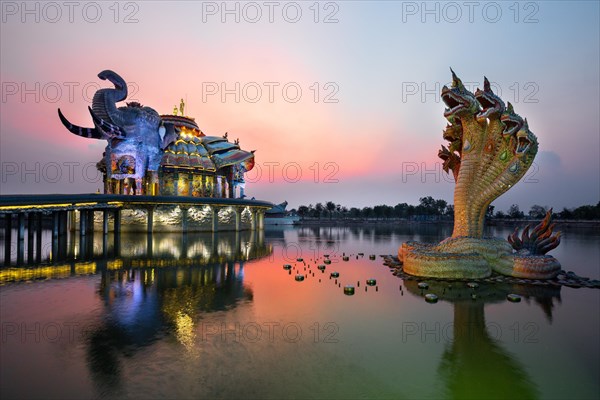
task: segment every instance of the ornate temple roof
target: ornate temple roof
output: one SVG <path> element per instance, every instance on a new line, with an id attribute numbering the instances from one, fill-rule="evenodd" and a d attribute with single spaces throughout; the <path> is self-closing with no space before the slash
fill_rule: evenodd
<path id="1" fill-rule="evenodd" d="M 186 117 L 171 115 L 164 115 L 160 117 L 166 121 L 173 122 L 180 130 L 178 138 L 166 148 L 161 162 L 161 166 L 198 169 L 213 172 L 219 169 L 232 165 L 242 163 L 246 171 L 252 170 L 254 163 L 254 153 L 242 150 L 237 143 L 230 143 L 226 136 L 222 137 L 216 136 L 206 136 L 198 127 L 193 119 Z"/>
<path id="2" fill-rule="evenodd" d="M 194 130 L 200 133 L 201 136 L 205 136 L 200 130 L 194 119 L 194 118 L 175 115 L 160 115 L 161 119 L 165 122 L 171 122 L 175 125 L 179 127 L 184 127 L 190 130 Z"/>

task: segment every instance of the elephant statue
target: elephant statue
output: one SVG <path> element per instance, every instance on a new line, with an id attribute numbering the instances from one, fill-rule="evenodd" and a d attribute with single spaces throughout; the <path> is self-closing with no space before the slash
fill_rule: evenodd
<path id="1" fill-rule="evenodd" d="M 134 178 L 136 182 L 136 194 L 143 194 L 142 179 L 148 174 L 147 179 L 151 182 L 157 182 L 157 173 L 162 157 L 164 149 L 177 139 L 179 130 L 173 123 L 163 121 L 158 113 L 154 109 L 144 106 L 137 102 L 128 102 L 125 106 L 117 107 L 116 103 L 123 101 L 127 98 L 128 93 L 126 81 L 112 70 L 104 70 L 98 74 L 99 79 L 111 81 L 115 88 L 104 88 L 97 91 L 93 97 L 92 106 L 88 108 L 94 123 L 94 128 L 84 128 L 70 123 L 58 108 L 59 118 L 69 131 L 81 137 L 106 140 L 108 143 L 105 150 L 103 161 L 107 178 L 118 179 Z"/>

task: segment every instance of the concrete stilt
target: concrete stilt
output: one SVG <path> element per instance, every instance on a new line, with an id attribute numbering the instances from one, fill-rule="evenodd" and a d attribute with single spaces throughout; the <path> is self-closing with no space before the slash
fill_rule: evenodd
<path id="1" fill-rule="evenodd" d="M 12 214 L 8 212 L 5 216 L 5 236 L 4 234 L 5 242 L 4 265 L 7 266 L 11 264 L 11 257 L 12 235 Z"/>
<path id="2" fill-rule="evenodd" d="M 25 214 L 21 212 L 22 213 L 18 213 L 17 222 L 17 265 L 23 264 L 24 258 L 24 248 L 25 220 Z"/>

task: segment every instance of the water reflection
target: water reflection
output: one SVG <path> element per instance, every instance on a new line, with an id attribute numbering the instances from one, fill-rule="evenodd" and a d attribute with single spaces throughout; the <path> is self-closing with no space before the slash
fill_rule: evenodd
<path id="1" fill-rule="evenodd" d="M 452 327 L 452 339 L 444 350 L 438 369 L 438 374 L 444 383 L 447 397 L 455 399 L 496 398 L 512 398 L 517 392 L 520 399 L 534 399 L 539 397 L 538 389 L 516 356 L 507 351 L 498 339 L 501 330 L 497 324 L 486 322 L 484 308 L 486 304 L 505 302 L 508 294 L 518 294 L 534 301 L 541 307 L 550 323 L 555 301 L 560 301 L 561 287 L 517 285 L 499 283 L 481 284 L 476 288 L 469 288 L 465 282 L 449 282 L 437 281 L 429 282 L 429 288 L 425 290 L 419 289 L 417 280 L 409 280 L 404 282 L 409 293 L 421 297 L 426 293 L 435 293 L 440 300 L 453 304 L 454 312 Z M 531 329 L 535 328 L 532 323 Z"/>
<path id="2" fill-rule="evenodd" d="M 263 232 L 222 232 L 213 234 L 201 233 L 167 233 L 147 235 L 128 233 L 122 234 L 117 241 L 108 240 L 106 235 L 98 234 L 87 239 L 76 236 L 65 238 L 63 247 L 57 253 L 50 253 L 48 258 L 43 262 L 29 264 L 25 266 L 4 268 L 0 269 L 0 284 L 14 282 L 56 278 L 99 273 L 107 269 L 112 270 L 126 268 L 149 267 L 186 267 L 246 261 L 267 256 L 272 252 L 272 246 L 265 243 Z"/>
<path id="3" fill-rule="evenodd" d="M 422 293 L 415 280 L 403 280 L 391 274 L 378 255 L 391 253 L 401 242 L 419 237 L 438 242 L 447 232 L 411 227 L 370 228 L 350 227 L 272 228 L 257 236 L 249 232 L 210 234 L 156 234 L 151 237 L 124 233 L 117 247 L 110 236 L 105 247 L 101 235 L 83 257 L 77 237 L 65 247 L 65 260 L 51 259 L 47 264 L 1 269 L 0 313 L 6 332 L 1 351 L 2 397 L 111 398 L 145 397 L 190 398 L 499 398 L 594 397 L 598 389 L 597 290 L 487 282 L 472 290 L 463 282 L 428 281 L 430 287 Z M 598 240 L 583 248 L 574 234 L 567 233 L 565 242 L 578 254 L 591 253 L 586 262 L 593 263 Z M 560 260 L 581 275 L 586 273 L 573 255 Z M 518 305 L 505 300 L 508 293 L 520 294 L 524 300 Z M 424 293 L 438 294 L 439 304 L 426 304 Z M 356 293 L 349 297 L 343 291 L 345 285 L 355 285 Z M 416 326 L 421 330 L 408 336 L 406 328 Z M 530 327 L 536 330 L 533 344 L 529 344 Z M 321 270 L 325 253 L 332 262 Z M 431 334 L 435 326 L 448 330 Z M 375 286 L 366 286 L 370 278 L 377 280 Z M 329 277 L 333 271 L 339 272 L 339 279 Z M 306 277 L 296 282 L 296 273 Z"/>
<path id="4" fill-rule="evenodd" d="M 131 356 L 166 336 L 171 335 L 189 350 L 193 351 L 195 339 L 194 327 L 202 313 L 233 309 L 238 303 L 252 301 L 252 290 L 244 285 L 243 278 L 244 261 L 202 265 L 202 266 L 105 270 L 101 271 L 101 280 L 97 292 L 103 302 L 104 307 L 103 318 L 87 331 L 87 355 L 90 372 L 101 393 L 120 391 L 122 377 L 121 358 Z"/>

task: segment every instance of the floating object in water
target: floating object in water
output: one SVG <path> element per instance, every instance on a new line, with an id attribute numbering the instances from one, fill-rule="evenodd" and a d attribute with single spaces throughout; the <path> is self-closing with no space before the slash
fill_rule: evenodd
<path id="1" fill-rule="evenodd" d="M 324 254 L 324 256 L 323 254 L 324 258 L 329 258 L 329 254 Z"/>
<path id="2" fill-rule="evenodd" d="M 338 278 L 339 277 L 339 273 L 337 272 L 331 272 L 330 276 L 334 278 Z"/>
<path id="3" fill-rule="evenodd" d="M 467 286 L 470 288 L 474 289 L 479 287 L 479 284 L 475 282 L 469 282 L 468 281 Z"/>
<path id="4" fill-rule="evenodd" d="M 300 281 L 299 282 L 304 280 L 305 278 L 305 276 L 303 275 L 296 275 L 295 278 L 296 281 Z"/>
<path id="5" fill-rule="evenodd" d="M 418 284 L 418 288 L 423 289 L 428 289 L 429 287 L 429 285 L 425 282 L 419 282 Z"/>
<path id="6" fill-rule="evenodd" d="M 349 261 L 349 257 L 347 256 L 343 256 L 343 261 Z"/>
<path id="7" fill-rule="evenodd" d="M 508 294 L 507 296 L 507 300 L 511 302 L 520 302 L 522 297 L 516 294 Z"/>
<path id="8" fill-rule="evenodd" d="M 472 293 L 471 296 L 472 300 L 476 300 L 477 299 L 477 295 L 474 293 Z"/>
<path id="9" fill-rule="evenodd" d="M 376 259 L 376 255 L 370 255 L 369 258 L 371 260 L 375 260 Z"/>
<path id="10" fill-rule="evenodd" d="M 302 262 L 303 260 L 303 258 L 297 258 L 298 263 L 299 262 Z"/>
<path id="11" fill-rule="evenodd" d="M 431 303 L 437 303 L 438 299 L 438 296 L 434 294 L 430 293 L 429 293 L 425 295 L 425 298 L 426 302 Z"/>
<path id="12" fill-rule="evenodd" d="M 317 267 L 317 268 L 322 271 L 324 271 L 326 268 L 326 266 L 322 264 Z"/>
<path id="13" fill-rule="evenodd" d="M 354 295 L 355 291 L 355 290 L 354 286 L 350 285 L 346 285 L 344 288 L 344 294 L 349 295 Z"/>
<path id="14" fill-rule="evenodd" d="M 362 256 L 360 257 L 364 256 L 364 253 L 358 253 L 358 256 Z"/>
<path id="15" fill-rule="evenodd" d="M 331 260 L 329 259 L 325 259 L 324 262 L 326 264 L 331 264 Z"/>
<path id="16" fill-rule="evenodd" d="M 371 279 L 373 278 L 366 280 L 367 285 L 371 286 L 375 286 L 377 282 L 376 283 L 376 279 Z"/>
<path id="17" fill-rule="evenodd" d="M 284 266 L 283 264 L 283 269 L 288 270 L 289 270 L 293 267 L 289 264 L 285 264 Z"/>

